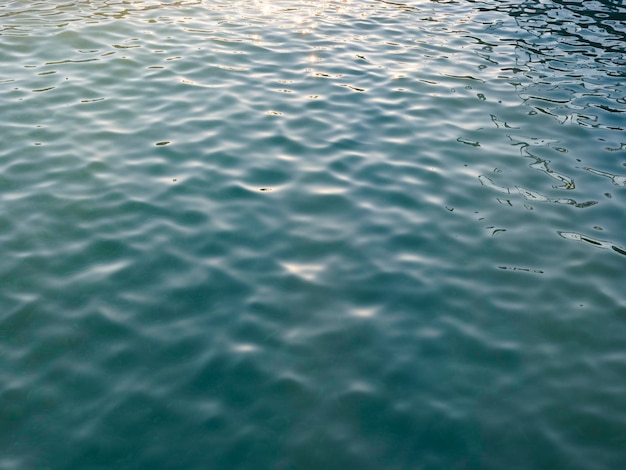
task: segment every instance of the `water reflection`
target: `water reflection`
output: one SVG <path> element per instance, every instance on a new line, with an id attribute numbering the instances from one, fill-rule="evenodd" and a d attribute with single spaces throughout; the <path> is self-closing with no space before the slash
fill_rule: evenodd
<path id="1" fill-rule="evenodd" d="M 519 186 L 512 188 L 499 185 L 486 175 L 480 175 L 478 178 L 482 185 L 496 192 L 507 195 L 519 194 L 526 200 L 532 202 L 550 202 L 558 204 L 564 204 L 573 206 L 579 208 L 588 208 L 598 203 L 595 201 L 576 202 L 576 200 L 569 198 L 560 198 L 552 199 L 538 192 Z M 502 200 L 498 199 L 501 203 L 504 202 L 509 205 L 513 205 L 510 199 Z M 529 209 L 532 209 L 532 206 L 525 206 Z"/>
<path id="2" fill-rule="evenodd" d="M 624 49 L 626 10 L 619 2 L 608 0 L 596 0 L 581 2 L 575 2 L 560 0 L 554 0 L 547 2 L 537 0 L 523 1 L 511 10 L 511 15 L 517 18 L 521 27 L 536 34 L 544 35 L 548 33 L 557 34 L 560 42 L 571 45 L 588 47 L 601 50 L 605 53 L 615 52 L 622 53 Z"/>
<path id="3" fill-rule="evenodd" d="M 622 255 L 626 255 L 626 250 L 623 248 L 618 246 L 611 242 L 597 239 L 579 233 L 571 232 L 561 232 L 560 230 L 559 235 L 562 237 L 569 240 L 580 241 L 592 246 L 596 247 L 601 249 L 610 250 Z"/>
<path id="4" fill-rule="evenodd" d="M 522 125 L 511 125 L 503 118 L 494 114 L 492 120 L 498 129 L 516 129 L 507 135 L 512 144 L 519 147 L 519 156 L 531 160 L 529 167 L 542 173 L 555 181 L 552 190 L 565 190 L 580 197 L 562 198 L 545 188 L 530 186 L 530 175 L 518 174 L 510 184 L 500 184 L 500 175 L 482 172 L 479 180 L 482 186 L 505 196 L 496 199 L 506 206 L 515 206 L 515 197 L 521 197 L 525 208 L 533 208 L 527 202 L 547 202 L 589 209 L 579 212 L 580 216 L 562 224 L 580 224 L 579 230 L 557 230 L 563 238 L 579 240 L 590 246 L 607 248 L 618 253 L 623 251 L 618 244 L 580 235 L 593 224 L 592 220 L 615 210 L 613 196 L 599 178 L 590 178 L 589 174 L 603 178 L 614 187 L 626 187 L 626 178 L 621 170 L 625 160 L 626 94 L 624 83 L 626 71 L 626 9 L 622 2 L 605 0 L 582 2 L 560 0 L 494 1 L 471 0 L 481 12 L 486 29 L 493 34 L 479 34 L 491 61 L 498 63 L 500 73 L 509 80 L 530 119 Z M 505 65 L 497 56 L 508 46 L 512 46 L 513 63 Z M 538 122 L 541 133 L 524 133 L 524 129 L 536 129 Z M 498 16 L 494 12 L 506 14 L 510 19 Z"/>
<path id="5" fill-rule="evenodd" d="M 518 55 L 518 65 L 531 82 L 520 89 L 520 95 L 526 104 L 540 112 L 553 116 L 562 124 L 569 122 L 581 126 L 624 131 L 624 119 L 620 114 L 626 111 L 620 79 L 626 76 L 626 22 L 626 9 L 615 2 L 599 1 L 574 3 L 554 0 L 550 2 L 536 1 L 526 1 L 516 5 L 510 4 L 508 13 L 515 18 L 517 25 L 527 33 L 526 37 L 517 40 Z"/>
<path id="6" fill-rule="evenodd" d="M 626 186 L 626 176 L 618 175 L 599 170 L 588 167 L 583 168 L 593 174 L 604 177 L 610 179 L 613 184 L 617 186 L 624 187 Z"/>

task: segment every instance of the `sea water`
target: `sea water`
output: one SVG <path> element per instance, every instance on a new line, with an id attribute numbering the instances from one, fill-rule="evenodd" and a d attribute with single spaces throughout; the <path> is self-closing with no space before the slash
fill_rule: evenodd
<path id="1" fill-rule="evenodd" d="M 456 1 L 296 0 L 125 0 L 7 1 L 0 6 L 0 469 L 7 469 L 626 469 L 626 6 L 618 0 L 460 0 Z"/>

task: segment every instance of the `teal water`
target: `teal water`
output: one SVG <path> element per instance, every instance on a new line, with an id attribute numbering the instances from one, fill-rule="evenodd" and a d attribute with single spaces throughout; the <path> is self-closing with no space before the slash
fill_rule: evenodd
<path id="1" fill-rule="evenodd" d="M 620 1 L 511 0 L 457 1 L 295 0 L 141 1 L 95 0 L 11 1 L 0 6 L 0 469 L 626 469 L 626 232 L 626 9 Z"/>

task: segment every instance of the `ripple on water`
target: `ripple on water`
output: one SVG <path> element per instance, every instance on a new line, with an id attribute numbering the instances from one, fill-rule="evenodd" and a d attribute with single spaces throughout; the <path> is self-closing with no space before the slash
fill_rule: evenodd
<path id="1" fill-rule="evenodd" d="M 7 3 L 1 7 L 0 108 L 4 131 L 0 154 L 0 243 L 4 249 L 0 273 L 0 355 L 7 360 L 0 373 L 1 468 L 77 467 L 355 468 L 622 468 L 625 417 L 620 404 L 624 367 L 622 314 L 626 308 L 621 282 L 626 244 L 621 226 L 624 192 L 623 8 L 614 2 L 508 1 L 399 3 L 371 0 L 308 2 L 230 1 Z"/>

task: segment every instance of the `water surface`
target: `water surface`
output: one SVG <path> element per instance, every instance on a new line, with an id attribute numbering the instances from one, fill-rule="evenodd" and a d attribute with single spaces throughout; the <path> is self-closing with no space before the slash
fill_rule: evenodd
<path id="1" fill-rule="evenodd" d="M 614 469 L 626 466 L 626 353 L 625 236 L 626 176 L 626 9 L 615 1 L 292 1 L 68 1 L 26 2 L 15 0 L 0 4 L 0 305 L 0 468 L 439 469 Z"/>

